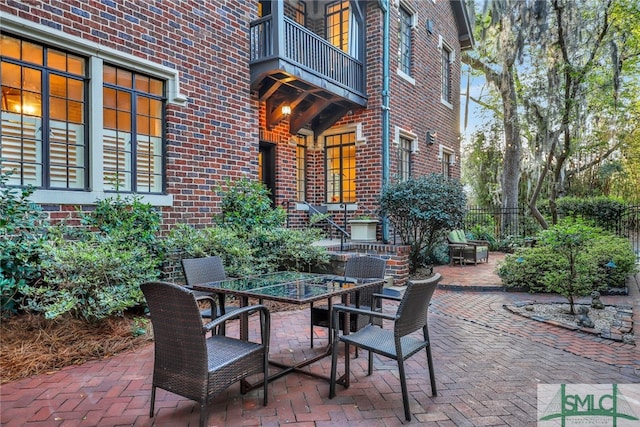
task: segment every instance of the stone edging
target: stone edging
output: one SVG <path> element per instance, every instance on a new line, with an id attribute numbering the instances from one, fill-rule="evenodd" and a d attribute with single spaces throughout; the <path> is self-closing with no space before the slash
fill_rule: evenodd
<path id="1" fill-rule="evenodd" d="M 544 316 L 523 313 L 513 310 L 508 304 L 503 304 L 504 309 L 514 314 L 527 318 L 571 330 L 584 332 L 610 340 L 622 342 L 624 334 L 632 333 L 633 329 L 632 307 L 628 306 L 615 306 L 620 317 L 621 322 L 620 326 L 614 326 L 608 331 L 599 331 L 594 328 L 588 328 L 552 320 Z M 531 301 L 523 301 L 510 304 L 513 306 L 521 307 L 534 304 L 538 304 L 541 302 Z M 543 304 L 566 304 L 566 302 L 546 302 Z"/>

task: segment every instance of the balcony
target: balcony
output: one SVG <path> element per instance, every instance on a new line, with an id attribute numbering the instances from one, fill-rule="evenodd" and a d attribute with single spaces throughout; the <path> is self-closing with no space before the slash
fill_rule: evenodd
<path id="1" fill-rule="evenodd" d="M 250 23 L 250 49 L 251 89 L 257 93 L 261 102 L 266 102 L 267 116 L 267 127 L 273 127 L 284 118 L 281 106 L 287 105 L 291 106 L 290 133 L 294 134 L 304 127 L 310 127 L 317 135 L 330 127 L 346 113 L 366 106 L 364 63 L 337 48 L 327 41 L 282 14 L 274 13 Z"/>

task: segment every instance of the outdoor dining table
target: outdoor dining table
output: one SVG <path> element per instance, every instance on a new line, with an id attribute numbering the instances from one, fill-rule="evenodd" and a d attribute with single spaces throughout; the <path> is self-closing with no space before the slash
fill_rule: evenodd
<path id="1" fill-rule="evenodd" d="M 194 290 L 203 291 L 215 294 L 224 294 L 233 295 L 238 298 L 241 306 L 248 306 L 250 298 L 261 300 L 268 300 L 297 305 L 302 305 L 321 300 L 327 300 L 330 311 L 333 297 L 340 296 L 342 304 L 349 304 L 350 296 L 366 288 L 379 285 L 382 279 L 357 279 L 339 275 L 284 271 L 206 283 L 191 286 Z M 301 362 L 291 365 L 269 360 L 270 364 L 283 369 L 269 377 L 269 381 L 273 380 L 292 372 L 296 372 L 322 379 L 329 380 L 330 377 L 300 369 L 331 354 L 331 334 L 329 334 L 329 343 L 323 352 L 311 358 L 307 358 Z M 241 318 L 240 329 L 240 339 L 248 339 L 248 319 L 246 315 Z M 350 330 L 349 316 L 345 315 L 343 319 L 345 334 Z M 242 385 L 244 392 L 255 388 L 260 384 L 249 384 L 245 381 Z M 224 297 L 219 299 L 224 302 Z"/>

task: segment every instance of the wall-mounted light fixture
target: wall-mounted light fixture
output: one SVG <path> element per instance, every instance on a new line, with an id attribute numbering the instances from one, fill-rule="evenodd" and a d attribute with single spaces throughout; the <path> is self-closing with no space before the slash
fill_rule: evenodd
<path id="1" fill-rule="evenodd" d="M 436 132 L 432 130 L 428 130 L 426 136 L 426 141 L 428 145 L 432 145 L 435 143 L 435 139 L 437 135 L 437 133 Z"/>
<path id="2" fill-rule="evenodd" d="M 283 105 L 281 111 L 284 116 L 289 116 L 291 113 L 291 106 L 289 105 Z"/>

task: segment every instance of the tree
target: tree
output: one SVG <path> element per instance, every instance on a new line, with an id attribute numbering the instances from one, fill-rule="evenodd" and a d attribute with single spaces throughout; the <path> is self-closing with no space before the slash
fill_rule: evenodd
<path id="1" fill-rule="evenodd" d="M 556 199 L 575 189 L 580 191 L 607 192 L 614 188 L 632 196 L 638 182 L 634 168 L 640 160 L 634 157 L 638 143 L 638 84 L 640 49 L 640 7 L 632 0 L 592 0 L 512 1 L 488 1 L 477 28 L 479 47 L 475 53 L 464 56 L 464 61 L 484 74 L 486 79 L 499 95 L 498 102 L 479 100 L 483 107 L 499 113 L 504 132 L 503 151 L 503 170 L 501 174 L 502 206 L 508 207 L 509 188 L 513 191 L 522 190 L 533 215 L 545 229 L 549 226 L 538 208 L 540 201 L 547 198 L 552 224 L 557 222 Z M 520 147 L 517 179 L 513 170 L 515 162 L 513 153 Z M 615 183 L 624 183 L 624 187 L 615 187 Z"/>
<path id="2" fill-rule="evenodd" d="M 537 39 L 545 20 L 546 9 L 543 2 L 524 0 L 497 0 L 486 2 L 484 12 L 478 21 L 479 44 L 476 54 L 463 54 L 462 61 L 484 74 L 487 81 L 499 92 L 501 103 L 501 115 L 504 134 L 503 163 L 501 181 L 501 206 L 507 212 L 515 212 L 519 202 L 519 187 L 522 144 L 520 127 L 517 60 L 522 57 L 525 41 Z M 505 218 L 502 222 L 503 226 L 509 226 L 516 218 Z"/>
<path id="3" fill-rule="evenodd" d="M 593 264 L 582 260 L 586 250 L 601 230 L 578 223 L 570 223 L 556 225 L 542 232 L 542 244 L 550 248 L 555 255 L 562 259 L 566 268 L 548 271 L 542 278 L 547 290 L 558 293 L 568 299 L 570 306 L 570 314 L 575 314 L 574 305 L 576 297 L 588 295 L 594 290 L 592 282 L 590 278 L 595 276 L 597 272 Z"/>
<path id="4" fill-rule="evenodd" d="M 411 246 L 410 255 L 410 273 L 414 273 L 425 261 L 433 261 L 435 248 L 443 239 L 447 231 L 461 227 L 466 213 L 466 197 L 459 181 L 437 174 L 430 174 L 387 185 L 383 189 L 380 196 L 380 206 L 381 214 L 388 217 L 391 224 L 403 243 Z"/>

